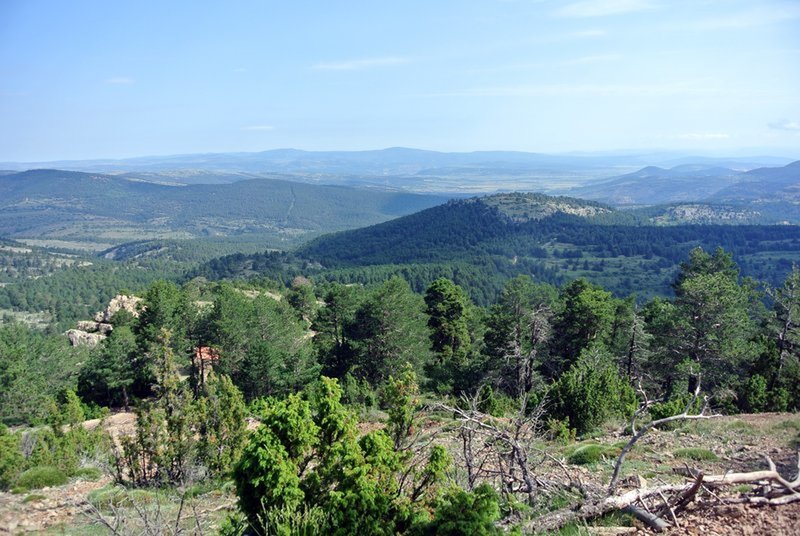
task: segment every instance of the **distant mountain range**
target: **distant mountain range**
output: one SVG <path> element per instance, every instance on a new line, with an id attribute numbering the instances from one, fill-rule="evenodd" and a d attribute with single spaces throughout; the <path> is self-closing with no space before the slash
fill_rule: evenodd
<path id="1" fill-rule="evenodd" d="M 568 154 L 556 155 L 507 151 L 485 151 L 450 153 L 397 147 L 370 151 L 304 151 L 293 149 L 281 149 L 250 153 L 217 153 L 143 157 L 113 160 L 93 160 L 26 163 L 0 163 L 0 169 L 17 170 L 48 168 L 112 174 L 128 173 L 132 177 L 161 182 L 175 182 L 184 184 L 233 182 L 244 179 L 280 175 L 285 179 L 312 183 L 377 186 L 420 192 L 487 192 L 521 190 L 551 191 L 584 184 L 588 181 L 634 171 L 644 166 L 654 165 L 668 167 L 686 164 L 731 168 L 740 171 L 766 166 L 785 165 L 792 160 L 779 157 L 715 158 L 690 156 L 671 153 Z"/>
<path id="2" fill-rule="evenodd" d="M 704 223 L 800 223 L 800 160 L 781 167 L 764 167 L 743 171 L 718 166 L 682 165 L 667 169 L 650 166 L 635 172 L 595 182 L 589 185 L 567 190 L 569 194 L 577 197 L 599 201 L 620 207 L 656 207 L 640 212 L 651 216 L 659 223 L 691 222 Z"/>
<path id="3" fill-rule="evenodd" d="M 58 170 L 32 170 L 0 176 L 0 236 L 94 241 L 115 244 L 145 238 L 179 238 L 257 233 L 292 244 L 309 233 L 321 233 L 370 225 L 442 203 L 447 198 L 406 193 L 308 184 L 272 179 L 250 179 L 228 184 L 169 185 L 114 175 Z"/>

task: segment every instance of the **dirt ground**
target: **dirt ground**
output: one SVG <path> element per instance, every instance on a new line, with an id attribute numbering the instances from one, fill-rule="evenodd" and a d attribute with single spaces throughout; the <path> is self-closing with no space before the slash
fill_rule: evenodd
<path id="1" fill-rule="evenodd" d="M 26 494 L 0 493 L 0 535 L 13 534 L 36 533 L 57 525 L 70 525 L 83 521 L 83 514 L 88 507 L 87 498 L 89 493 L 106 485 L 112 480 L 108 477 L 95 481 L 82 481 L 72 482 L 64 486 L 36 490 Z"/>

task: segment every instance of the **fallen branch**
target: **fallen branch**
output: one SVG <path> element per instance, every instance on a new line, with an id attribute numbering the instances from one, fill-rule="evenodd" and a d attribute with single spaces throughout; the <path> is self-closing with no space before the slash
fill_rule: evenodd
<path id="1" fill-rule="evenodd" d="M 612 511 L 626 511 L 634 515 L 655 530 L 663 530 L 670 526 L 660 515 L 667 514 L 675 520 L 678 512 L 685 508 L 703 487 L 715 488 L 744 483 L 754 484 L 770 482 L 776 485 L 781 495 L 773 497 L 757 496 L 744 497 L 727 501 L 734 504 L 749 504 L 778 506 L 800 501 L 800 474 L 793 481 L 789 481 L 778 472 L 773 461 L 766 457 L 770 469 L 743 473 L 730 473 L 719 475 L 704 475 L 700 472 L 690 471 L 693 477 L 693 482 L 681 484 L 667 484 L 650 488 L 635 489 L 619 495 L 606 496 L 602 499 L 582 505 L 578 509 L 560 510 L 530 521 L 522 531 L 553 531 L 570 522 L 596 518 Z M 638 506 L 653 498 L 657 498 L 663 503 L 660 509 L 650 512 Z"/>
<path id="2" fill-rule="evenodd" d="M 642 438 L 650 429 L 679 420 L 694 420 L 714 418 L 720 416 L 715 414 L 706 414 L 708 407 L 708 400 L 705 396 L 703 406 L 700 412 L 696 414 L 692 414 L 689 412 L 699 398 L 701 384 L 698 378 L 697 384 L 692 397 L 682 413 L 656 420 L 646 424 L 639 429 L 625 446 L 617 458 L 612 476 L 607 491 L 607 496 L 612 496 L 617 487 L 622 465 L 627 455 L 633 448 L 638 440 Z M 631 429 L 635 429 L 633 419 L 631 425 Z"/>

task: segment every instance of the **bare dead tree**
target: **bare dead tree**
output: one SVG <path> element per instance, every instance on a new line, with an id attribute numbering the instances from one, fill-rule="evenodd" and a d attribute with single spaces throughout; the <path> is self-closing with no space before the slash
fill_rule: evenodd
<path id="1" fill-rule="evenodd" d="M 143 535 L 148 536 L 181 536 L 185 535 L 200 536 L 211 532 L 209 513 L 198 510 L 196 503 L 184 492 L 177 497 L 177 505 L 173 499 L 168 499 L 159 494 L 152 498 L 143 499 L 121 489 L 121 495 L 100 506 L 87 501 L 84 514 L 92 523 L 102 526 L 111 534 L 117 536 Z M 231 508 L 233 504 L 226 504 L 212 510 L 216 511 L 222 508 Z M 187 516 L 187 510 L 191 510 L 191 514 Z"/>
<path id="2" fill-rule="evenodd" d="M 458 433 L 462 443 L 463 463 L 467 473 L 468 486 L 471 490 L 479 481 L 494 481 L 505 493 L 526 495 L 531 503 L 539 490 L 548 488 L 550 484 L 536 476 L 536 467 L 542 464 L 547 458 L 545 454 L 533 447 L 534 441 L 541 436 L 541 422 L 544 411 L 544 401 L 531 411 L 526 411 L 527 397 L 523 396 L 520 402 L 520 408 L 513 418 L 497 418 L 478 411 L 479 399 L 477 395 L 472 397 L 462 397 L 460 406 L 451 406 L 437 403 L 436 408 L 454 414 L 459 422 Z"/>

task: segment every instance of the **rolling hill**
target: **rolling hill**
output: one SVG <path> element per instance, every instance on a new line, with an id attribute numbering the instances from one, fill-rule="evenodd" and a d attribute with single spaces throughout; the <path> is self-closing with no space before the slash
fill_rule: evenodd
<path id="1" fill-rule="evenodd" d="M 720 246 L 733 253 L 744 274 L 772 282 L 780 282 L 800 256 L 800 228 L 795 226 L 713 225 L 658 226 L 629 212 L 593 202 L 534 194 L 501 194 L 455 201 L 380 224 L 318 237 L 291 254 L 269 253 L 223 257 L 202 266 L 192 274 L 213 278 L 245 276 L 259 273 L 285 279 L 301 272 L 320 281 L 371 284 L 397 274 L 407 279 L 418 292 L 438 277 L 448 277 L 467 288 L 478 303 L 490 303 L 505 280 L 519 274 L 530 274 L 537 280 L 556 283 L 583 276 L 622 295 L 634 292 L 644 295 L 667 295 L 678 266 L 696 245 L 711 250 Z"/>
<path id="2" fill-rule="evenodd" d="M 646 167 L 638 171 L 570 190 L 570 194 L 580 198 L 596 200 L 618 206 L 654 205 L 690 201 L 699 201 L 705 199 L 723 189 L 744 180 L 741 172 L 726 168 L 687 164 L 668 169 L 652 166 Z"/>
<path id="3" fill-rule="evenodd" d="M 170 185 L 114 175 L 57 170 L 32 170 L 0 176 L 0 236 L 87 241 L 112 245 L 145 238 L 190 238 L 202 236 L 236 236 L 244 234 L 261 234 L 278 242 L 296 243 L 310 235 L 373 224 L 439 204 L 447 200 L 441 197 L 385 191 L 314 185 L 273 179 L 252 179 L 226 184 Z"/>
<path id="4" fill-rule="evenodd" d="M 592 183 L 585 186 L 568 190 L 570 195 L 605 202 L 617 207 L 636 208 L 636 214 L 658 224 L 765 224 L 800 223 L 800 160 L 781 167 L 765 167 L 742 171 L 715 166 L 693 165 L 682 165 L 667 169 L 650 166 L 635 172 Z"/>
<path id="5" fill-rule="evenodd" d="M 442 152 L 396 147 L 378 150 L 356 151 L 306 151 L 294 149 L 282 149 L 242 153 L 217 153 L 153 156 L 119 159 L 26 163 L 0 162 L 0 169 L 21 170 L 36 168 L 50 168 L 119 175 L 155 182 L 190 184 L 211 184 L 228 183 L 250 178 L 272 178 L 311 183 L 392 188 L 413 192 L 464 193 L 474 194 L 521 190 L 563 193 L 565 188 L 587 185 L 591 181 L 634 171 L 645 166 L 674 166 L 689 164 L 707 167 L 724 167 L 742 171 L 769 165 L 783 165 L 792 161 L 788 158 L 765 156 L 742 158 L 715 158 L 668 153 L 646 153 L 636 152 L 548 154 L 507 151 Z"/>

